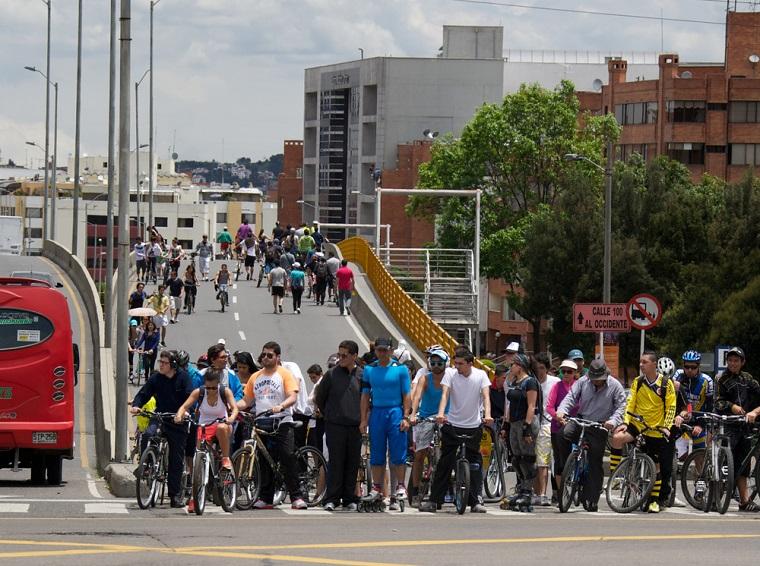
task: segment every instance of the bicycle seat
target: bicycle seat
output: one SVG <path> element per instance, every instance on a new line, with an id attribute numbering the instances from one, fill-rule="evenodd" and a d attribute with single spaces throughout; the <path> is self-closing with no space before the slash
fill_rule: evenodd
<path id="1" fill-rule="evenodd" d="M 462 441 L 466 441 L 471 439 L 471 435 L 463 434 L 464 435 L 457 434 L 453 435 L 459 440 Z"/>

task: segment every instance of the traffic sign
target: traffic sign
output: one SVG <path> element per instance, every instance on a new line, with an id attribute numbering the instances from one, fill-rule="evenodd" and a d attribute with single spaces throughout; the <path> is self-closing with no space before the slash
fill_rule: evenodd
<path id="1" fill-rule="evenodd" d="M 731 347 L 730 345 L 716 345 L 714 351 L 714 364 L 713 371 L 717 373 L 718 371 L 722 371 L 727 369 L 727 354 Z"/>
<path id="2" fill-rule="evenodd" d="M 577 303 L 573 305 L 573 332 L 590 332 L 594 333 L 609 332 L 630 332 L 631 328 L 627 314 L 627 305 L 622 303 L 607 304 L 603 303 Z"/>
<path id="3" fill-rule="evenodd" d="M 648 330 L 653 328 L 661 321 L 662 315 L 662 308 L 660 303 L 654 296 L 644 293 L 635 295 L 628 303 L 627 308 L 627 315 L 630 322 L 633 327 L 641 330 Z"/>

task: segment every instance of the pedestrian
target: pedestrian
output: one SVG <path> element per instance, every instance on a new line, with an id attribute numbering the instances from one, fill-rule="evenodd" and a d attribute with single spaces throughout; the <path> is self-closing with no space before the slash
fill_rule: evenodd
<path id="1" fill-rule="evenodd" d="M 315 403 L 325 420 L 325 436 L 330 458 L 328 470 L 327 489 L 324 506 L 325 510 L 332 511 L 342 503 L 344 510 L 355 511 L 357 507 L 356 487 L 360 458 L 362 440 L 360 426 L 362 419 L 362 386 L 362 374 L 356 363 L 359 348 L 356 342 L 346 339 L 339 344 L 338 351 L 339 360 L 338 365 L 332 368 L 324 375 L 315 391 Z"/>
<path id="2" fill-rule="evenodd" d="M 533 370 L 541 389 L 542 406 L 540 422 L 540 427 L 535 446 L 537 473 L 534 484 L 535 493 L 533 505 L 550 506 L 550 501 L 547 495 L 547 489 L 549 481 L 549 468 L 552 458 L 551 429 L 552 416 L 546 410 L 551 390 L 560 381 L 559 377 L 549 374 L 550 361 L 548 355 L 544 352 L 540 352 L 534 356 Z"/>
<path id="3" fill-rule="evenodd" d="M 166 283 L 168 290 L 169 288 L 170 304 L 170 323 L 175 324 L 177 321 L 178 315 L 182 306 L 181 297 L 184 290 L 184 282 L 178 275 L 177 271 L 173 270 L 171 273 L 169 278 Z"/>
<path id="4" fill-rule="evenodd" d="M 146 245 L 143 243 L 142 239 L 139 235 L 133 249 L 135 256 L 137 278 L 138 282 L 143 280 L 147 275 Z"/>
<path id="5" fill-rule="evenodd" d="M 144 290 L 145 286 L 143 282 L 138 282 L 135 290 L 130 295 L 128 301 L 128 305 L 129 309 L 134 309 L 143 307 L 145 302 L 148 297 Z M 132 317 L 131 320 L 139 321 L 139 317 Z"/>
<path id="6" fill-rule="evenodd" d="M 170 299 L 165 295 L 166 285 L 160 284 L 155 292 L 148 300 L 149 306 L 157 312 L 153 317 L 153 321 L 156 327 L 160 330 L 161 336 L 161 346 L 165 347 L 166 329 L 169 324 L 170 304 Z"/>
<path id="7" fill-rule="evenodd" d="M 336 275 L 338 283 L 338 304 L 340 315 L 350 315 L 351 298 L 354 288 L 355 281 L 353 272 L 348 266 L 347 260 L 343 259 L 341 262 L 341 267 L 337 270 Z"/>
<path id="8" fill-rule="evenodd" d="M 278 265 L 276 265 L 269 273 L 268 280 L 271 291 L 274 314 L 282 313 L 283 311 L 282 305 L 285 292 L 285 287 L 287 283 L 287 271 Z"/>
<path id="9" fill-rule="evenodd" d="M 329 273 L 324 256 L 321 251 L 314 254 L 313 270 L 315 277 L 314 287 L 315 299 L 316 304 L 320 305 L 324 305 L 328 277 Z"/>
<path id="10" fill-rule="evenodd" d="M 307 445 L 311 446 L 323 453 L 324 422 L 324 418 L 316 403 L 316 392 L 323 375 L 322 367 L 318 364 L 312 364 L 307 370 L 307 374 L 313 386 L 312 390 L 309 396 L 309 402 L 312 408 L 312 417 L 309 423 L 309 429 L 307 435 Z"/>
<path id="11" fill-rule="evenodd" d="M 337 258 L 333 252 L 329 252 L 328 257 L 326 261 L 326 265 L 328 269 L 327 290 L 328 288 L 328 300 L 337 302 L 337 292 L 335 288 L 336 274 L 341 265 L 341 261 Z"/>
<path id="12" fill-rule="evenodd" d="M 208 236 L 204 234 L 202 237 L 202 241 L 197 244 L 196 248 L 195 248 L 199 258 L 199 267 L 202 280 L 207 281 L 209 280 L 210 262 L 213 258 L 213 244 L 208 241 Z"/>
<path id="13" fill-rule="evenodd" d="M 289 276 L 289 283 L 292 295 L 294 313 L 299 314 L 301 313 L 301 301 L 305 284 L 305 273 L 302 271 L 300 262 L 295 262 Z"/>

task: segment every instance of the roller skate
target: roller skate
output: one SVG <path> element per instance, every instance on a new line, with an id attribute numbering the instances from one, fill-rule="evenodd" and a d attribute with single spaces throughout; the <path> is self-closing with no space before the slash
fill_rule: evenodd
<path id="1" fill-rule="evenodd" d="M 524 512 L 533 512 L 532 499 L 532 495 L 531 491 L 521 491 L 521 492 L 513 496 L 506 500 L 507 504 L 507 509 L 511 511 Z"/>
<path id="2" fill-rule="evenodd" d="M 378 489 L 373 488 L 368 495 L 365 496 L 360 499 L 358 507 L 358 512 L 384 512 L 386 509 L 386 504 L 382 494 Z"/>
<path id="3" fill-rule="evenodd" d="M 394 495 L 391 495 L 388 506 L 389 510 L 396 510 L 404 513 L 406 501 L 408 496 L 405 486 L 399 484 L 396 491 Z"/>

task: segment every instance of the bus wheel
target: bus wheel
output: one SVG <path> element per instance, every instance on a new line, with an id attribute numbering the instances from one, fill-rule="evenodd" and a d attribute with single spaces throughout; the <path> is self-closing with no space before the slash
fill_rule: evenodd
<path id="1" fill-rule="evenodd" d="M 62 481 L 62 456 L 47 456 L 46 459 L 47 481 L 48 485 L 60 485 Z"/>
<path id="2" fill-rule="evenodd" d="M 44 484 L 46 471 L 45 460 L 43 456 L 34 456 L 32 460 L 31 467 L 31 484 L 37 485 Z"/>

